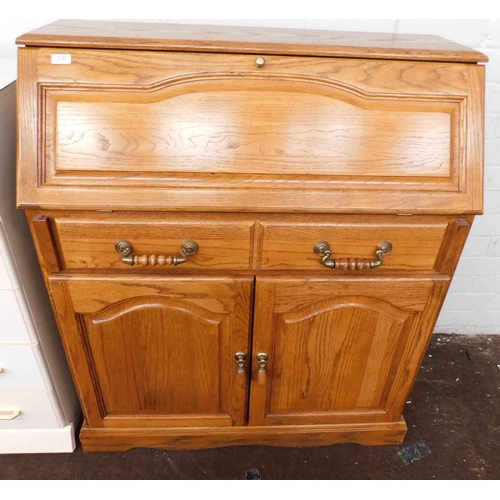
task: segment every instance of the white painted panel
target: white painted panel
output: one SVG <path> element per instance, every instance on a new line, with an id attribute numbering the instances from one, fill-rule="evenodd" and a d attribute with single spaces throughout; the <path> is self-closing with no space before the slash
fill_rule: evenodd
<path id="1" fill-rule="evenodd" d="M 0 252 L 0 290 L 13 290 L 14 288 L 11 282 L 6 269 L 6 265 L 5 264 L 2 256 Z"/>
<path id="2" fill-rule="evenodd" d="M 0 431 L 5 430 L 28 429 L 43 429 L 60 428 L 53 408 L 50 399 L 49 393 L 40 391 L 4 391 L 0 393 L 0 411 L 5 412 L 18 410 L 21 414 L 13 420 L 0 420 Z"/>
<path id="3" fill-rule="evenodd" d="M 0 291 L 0 344 L 30 344 L 31 341 L 17 300 L 15 291 Z"/>
<path id="4" fill-rule="evenodd" d="M 0 374 L 0 391 L 45 391 L 50 388 L 45 383 L 35 355 L 35 349 L 39 349 L 38 345 L 33 346 L 25 345 L 0 345 L 0 368 L 2 371 Z"/>
<path id="5" fill-rule="evenodd" d="M 20 289 L 21 285 L 14 261 L 13 261 L 9 245 L 1 216 L 0 217 L 0 290 L 13 290 Z"/>
<path id="6" fill-rule="evenodd" d="M 76 445 L 73 425 L 72 424 L 60 429 L 46 429 L 4 430 L 0 430 L 0 454 L 9 454 L 72 453 L 75 449 Z"/>

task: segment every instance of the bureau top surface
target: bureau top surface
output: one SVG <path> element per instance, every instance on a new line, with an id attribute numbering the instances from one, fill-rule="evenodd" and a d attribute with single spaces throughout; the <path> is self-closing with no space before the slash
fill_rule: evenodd
<path id="1" fill-rule="evenodd" d="M 160 50 L 196 52 L 240 53 L 251 54 L 337 57 L 475 63 L 489 61 L 486 56 L 476 51 L 436 36 L 420 35 L 365 33 L 313 30 L 169 24 L 158 23 L 61 20 L 21 36 L 16 40 L 17 44 L 28 46 L 107 49 Z"/>

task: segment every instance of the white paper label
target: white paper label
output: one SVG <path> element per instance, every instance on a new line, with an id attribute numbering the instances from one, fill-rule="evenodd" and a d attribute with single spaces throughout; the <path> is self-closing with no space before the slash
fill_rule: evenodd
<path id="1" fill-rule="evenodd" d="M 53 65 L 68 65 L 72 63 L 72 59 L 70 54 L 52 54 L 51 57 L 51 61 Z"/>

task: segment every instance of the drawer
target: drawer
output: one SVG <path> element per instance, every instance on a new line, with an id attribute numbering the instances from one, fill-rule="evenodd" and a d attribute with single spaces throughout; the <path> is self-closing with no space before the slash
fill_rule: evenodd
<path id="1" fill-rule="evenodd" d="M 48 389 L 45 384 L 38 364 L 37 358 L 42 359 L 39 345 L 28 346 L 22 345 L 0 345 L 0 391 L 23 391 L 27 390 L 38 391 L 45 391 Z"/>
<path id="2" fill-rule="evenodd" d="M 254 55 L 67 49 L 71 65 L 52 65 L 52 48 L 20 49 L 20 73 L 34 75 L 33 80 L 24 82 L 25 96 L 20 98 L 22 116 L 37 116 L 37 120 L 21 131 L 19 205 L 59 209 L 75 207 L 156 210 L 268 211 L 339 212 L 355 209 L 364 213 L 389 209 L 393 213 L 436 213 L 476 213 L 482 210 L 482 174 L 476 165 L 481 164 L 484 67 L 468 64 L 458 64 L 315 57 L 267 56 L 259 68 Z M 42 103 L 30 98 L 38 91 Z M 37 139 L 42 153 L 37 162 Z"/>
<path id="3" fill-rule="evenodd" d="M 327 242 L 331 252 L 330 262 L 334 261 L 337 266 L 334 271 L 352 270 L 350 266 L 356 263 L 360 268 L 355 272 L 390 272 L 394 271 L 415 272 L 433 272 L 438 270 L 437 265 L 445 237 L 452 234 L 457 222 L 456 218 L 438 217 L 356 216 L 336 216 L 332 217 L 321 217 L 295 218 L 262 222 L 262 239 L 260 253 L 260 268 L 266 270 L 299 270 L 331 272 L 322 263 L 323 257 L 315 253 L 315 246 L 321 242 Z M 391 253 L 383 257 L 383 265 L 371 270 L 369 264 L 378 260 L 376 253 L 377 247 L 383 242 L 390 242 L 392 247 Z"/>
<path id="4" fill-rule="evenodd" d="M 0 393 L 0 430 L 27 429 L 47 429 L 60 427 L 53 407 L 51 401 L 52 393 L 40 391 L 6 391 Z M 18 416 L 12 419 L 11 418 L 19 412 Z"/>
<path id="5" fill-rule="evenodd" d="M 49 220 L 59 252 L 61 268 L 69 270 L 134 270 L 140 268 L 151 268 L 159 272 L 175 268 L 173 264 L 168 264 L 168 257 L 182 258 L 181 251 L 184 242 L 193 240 L 198 246 L 198 251 L 178 267 L 183 270 L 246 270 L 250 268 L 251 244 L 254 220 L 233 220 L 225 218 L 197 216 L 191 217 L 181 215 L 171 218 L 160 215 L 134 214 L 130 215 L 110 214 L 93 214 L 89 216 L 81 215 L 56 216 Z M 115 246 L 119 240 L 128 240 L 131 258 L 138 257 L 138 261 L 132 266 L 123 262 Z"/>

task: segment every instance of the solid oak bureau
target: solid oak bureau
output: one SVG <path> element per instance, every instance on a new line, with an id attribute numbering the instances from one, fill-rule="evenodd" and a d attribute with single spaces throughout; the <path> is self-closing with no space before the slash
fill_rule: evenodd
<path id="1" fill-rule="evenodd" d="M 85 417 L 80 439 L 86 451 L 125 450 L 136 447 L 176 449 L 241 445 L 314 446 L 350 442 L 366 445 L 401 444 L 407 429 L 402 415 L 475 215 L 483 211 L 483 152 L 485 55 L 436 37 L 164 24 L 61 21 L 19 37 L 18 124 L 18 206 L 26 212 Z"/>

